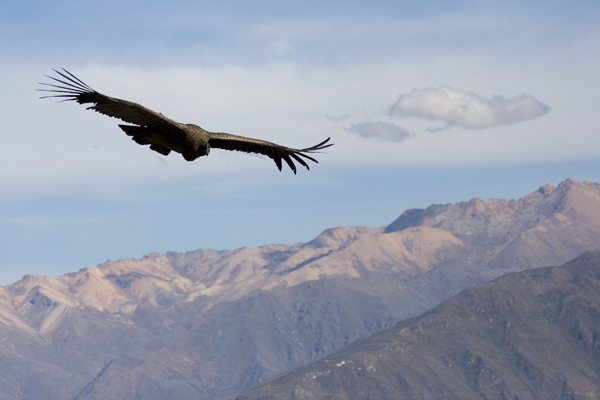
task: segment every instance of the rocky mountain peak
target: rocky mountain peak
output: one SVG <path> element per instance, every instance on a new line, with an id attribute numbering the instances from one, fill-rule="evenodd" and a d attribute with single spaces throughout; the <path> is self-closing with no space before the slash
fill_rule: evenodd
<path id="1" fill-rule="evenodd" d="M 509 272 L 547 265 L 558 265 L 600 245 L 600 186 L 592 182 L 568 180 L 555 187 L 547 184 L 520 200 L 480 199 L 407 211 L 386 228 L 339 227 L 326 230 L 310 242 L 291 245 L 276 244 L 227 250 L 200 249 L 184 253 L 150 254 L 141 258 L 111 261 L 56 278 L 27 275 L 20 281 L 0 289 L 0 344 L 12 343 L 0 349 L 0 358 L 22 357 L 27 374 L 38 376 L 40 371 L 53 378 L 42 384 L 46 393 L 72 392 L 54 398 L 90 398 L 111 398 L 117 392 L 146 385 L 161 398 L 194 398 L 226 396 L 243 391 L 276 373 L 314 360 L 404 318 L 416 316 L 467 287 L 487 282 Z M 17 370 L 6 371 L 16 383 L 24 380 Z M 0 379 L 0 392 L 13 389 L 5 387 Z"/>
<path id="2" fill-rule="evenodd" d="M 548 183 L 538 189 L 538 192 L 545 196 L 553 192 L 556 188 L 556 187 Z M 588 182 L 592 182 L 590 181 L 585 181 L 584 183 Z"/>

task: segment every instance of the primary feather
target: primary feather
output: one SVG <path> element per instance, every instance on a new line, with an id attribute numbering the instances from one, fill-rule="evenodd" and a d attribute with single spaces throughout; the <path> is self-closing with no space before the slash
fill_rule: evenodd
<path id="1" fill-rule="evenodd" d="M 207 131 L 194 124 L 181 124 L 136 103 L 107 96 L 96 91 L 68 71 L 64 69 L 62 71 L 54 70 L 59 77 L 48 76 L 54 83 L 39 83 L 51 89 L 37 89 L 51 94 L 40 98 L 61 98 L 65 101 L 75 101 L 80 104 L 93 104 L 87 108 L 108 116 L 116 118 L 133 125 L 119 125 L 119 127 L 137 143 L 141 145 L 149 145 L 151 149 L 163 155 L 167 155 L 172 151 L 178 152 L 188 161 L 192 161 L 202 156 L 208 155 L 211 148 L 262 154 L 274 160 L 277 167 L 281 172 L 283 160 L 296 174 L 296 166 L 294 161 L 308 169 L 307 160 L 317 163 L 317 160 L 308 155 L 331 146 L 329 138 L 314 146 L 302 149 L 290 148 L 262 140 L 224 133 L 216 133 Z"/>

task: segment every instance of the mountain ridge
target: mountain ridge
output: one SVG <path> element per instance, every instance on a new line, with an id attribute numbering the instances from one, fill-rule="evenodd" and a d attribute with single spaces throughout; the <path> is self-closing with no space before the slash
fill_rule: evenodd
<path id="1" fill-rule="evenodd" d="M 464 289 L 489 281 L 507 273 L 540 266 L 561 264 L 588 250 L 597 250 L 600 239 L 600 185 L 588 181 L 565 180 L 556 187 L 545 185 L 520 200 L 478 199 L 420 210 L 408 210 L 386 227 L 340 227 L 328 229 L 306 244 L 277 244 L 220 251 L 203 249 L 182 253 L 152 253 L 139 259 L 112 261 L 55 278 L 28 275 L 11 285 L 0 287 L 0 360 L 17 360 L 22 367 L 6 371 L 7 379 L 0 378 L 0 393 L 9 398 L 28 398 L 28 393 L 48 393 L 47 398 L 104 398 L 137 390 L 142 398 L 221 398 L 235 396 L 278 373 L 314 361 L 401 320 L 421 314 Z M 32 371 L 47 370 L 50 381 L 32 382 L 25 376 Z M 421 225 L 408 226 L 418 218 Z"/>
<path id="2" fill-rule="evenodd" d="M 383 399 L 498 399 L 517 398 L 521 400 L 550 399 L 597 399 L 600 394 L 600 258 L 600 252 L 588 252 L 562 266 L 531 269 L 506 275 L 484 285 L 467 289 L 421 316 L 405 320 L 388 330 L 376 333 L 316 362 L 277 376 L 241 396 L 239 400 L 329 399 Z"/>

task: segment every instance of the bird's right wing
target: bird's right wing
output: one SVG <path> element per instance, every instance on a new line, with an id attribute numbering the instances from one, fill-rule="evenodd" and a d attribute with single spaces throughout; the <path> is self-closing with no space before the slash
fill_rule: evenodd
<path id="1" fill-rule="evenodd" d="M 55 94 L 41 97 L 42 98 L 64 98 L 64 101 L 76 101 L 80 104 L 95 103 L 87 109 L 92 109 L 98 112 L 111 117 L 117 118 L 123 121 L 141 126 L 158 126 L 168 128 L 179 128 L 178 123 L 160 114 L 142 106 L 136 103 L 106 96 L 96 91 L 69 72 L 63 68 L 63 72 L 54 70 L 62 79 L 50 76 L 46 76 L 59 84 L 39 83 L 53 89 L 38 89 L 38 91 L 50 92 Z"/>
<path id="2" fill-rule="evenodd" d="M 274 160 L 279 170 L 282 171 L 282 161 L 283 159 L 296 175 L 296 168 L 294 160 L 308 169 L 310 168 L 303 158 L 318 163 L 316 159 L 307 155 L 334 145 L 326 143 L 331 139 L 328 138 L 322 142 L 312 147 L 301 149 L 294 149 L 275 144 L 267 141 L 224 133 L 218 133 L 208 132 L 209 136 L 209 145 L 213 148 L 262 154 Z"/>

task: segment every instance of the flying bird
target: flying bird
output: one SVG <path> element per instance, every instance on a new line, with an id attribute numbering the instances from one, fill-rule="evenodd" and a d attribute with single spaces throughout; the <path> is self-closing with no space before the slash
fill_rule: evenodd
<path id="1" fill-rule="evenodd" d="M 211 148 L 262 154 L 274 160 L 279 170 L 282 171 L 282 159 L 296 175 L 295 161 L 309 170 L 309 166 L 304 159 L 319 163 L 310 154 L 331 146 L 328 142 L 329 138 L 314 146 L 302 149 L 289 148 L 266 141 L 224 133 L 209 132 L 194 124 L 184 124 L 173 121 L 161 114 L 144 107 L 136 103 L 107 96 L 96 91 L 63 68 L 62 71 L 54 70 L 60 77 L 45 76 L 53 80 L 53 83 L 39 83 L 52 88 L 37 90 L 54 93 L 40 98 L 65 98 L 61 101 L 75 101 L 80 104 L 94 104 L 87 108 L 134 125 L 119 125 L 119 127 L 137 143 L 141 145 L 149 145 L 150 149 L 166 156 L 172 151 L 182 154 L 183 158 L 188 161 L 193 161 L 200 157 L 208 155 Z"/>

